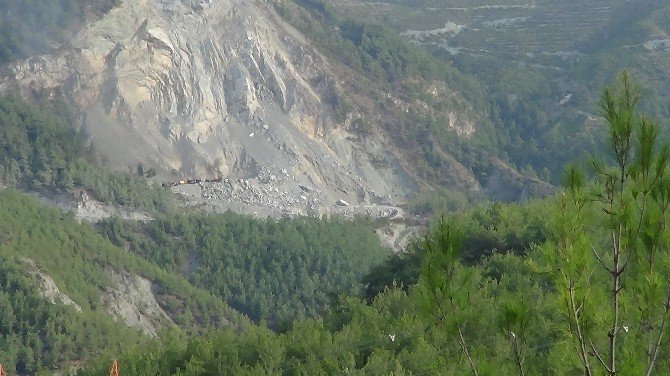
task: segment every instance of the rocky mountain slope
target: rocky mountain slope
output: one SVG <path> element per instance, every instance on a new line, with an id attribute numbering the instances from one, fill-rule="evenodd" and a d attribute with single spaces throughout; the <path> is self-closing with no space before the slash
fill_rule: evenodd
<path id="1" fill-rule="evenodd" d="M 381 134 L 357 140 L 334 117 L 333 102 L 342 90 L 328 62 L 298 33 L 279 18 L 270 2 L 254 1 L 126 0 L 103 17 L 87 25 L 68 46 L 63 46 L 54 54 L 35 57 L 14 64 L 12 74 L 5 81 L 4 88 L 17 86 L 27 92 L 50 90 L 63 93 L 82 112 L 82 127 L 90 136 L 97 151 L 114 166 L 121 169 L 133 168 L 139 163 L 157 170 L 159 179 L 171 181 L 187 178 L 208 178 L 225 177 L 259 186 L 271 181 L 273 188 L 300 202 L 297 211 L 333 205 L 339 200 L 354 204 L 361 203 L 397 202 L 416 189 L 415 182 L 408 176 L 387 140 Z M 309 201 L 301 200 L 306 186 L 314 192 Z"/>

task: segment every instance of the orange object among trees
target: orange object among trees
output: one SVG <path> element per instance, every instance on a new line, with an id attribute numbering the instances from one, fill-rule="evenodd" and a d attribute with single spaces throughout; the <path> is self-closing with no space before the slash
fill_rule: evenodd
<path id="1" fill-rule="evenodd" d="M 0 365 L 0 376 L 7 376 L 7 375 L 1 363 Z"/>
<path id="2" fill-rule="evenodd" d="M 109 376 L 119 376 L 119 365 L 117 360 L 114 360 L 110 369 Z M 2 376 L 4 375 L 0 373 L 0 376 Z"/>

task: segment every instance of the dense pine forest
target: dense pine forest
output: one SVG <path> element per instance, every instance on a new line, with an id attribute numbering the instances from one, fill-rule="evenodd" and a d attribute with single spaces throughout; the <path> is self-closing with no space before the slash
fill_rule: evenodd
<path id="1" fill-rule="evenodd" d="M 377 232 L 391 220 L 336 216 L 264 219 L 233 213 L 207 213 L 181 207 L 173 194 L 152 179 L 153 174 L 112 171 L 96 154 L 95 146 L 75 126 L 78 116 L 61 97 L 0 95 L 0 363 L 10 375 L 56 374 L 106 375 L 112 360 L 118 358 L 123 375 L 664 375 L 670 368 L 670 147 L 667 128 L 667 106 L 655 88 L 648 89 L 644 71 L 623 72 L 615 79 L 596 69 L 598 64 L 619 70 L 607 48 L 613 37 L 575 71 L 596 76 L 599 94 L 578 105 L 598 114 L 596 129 L 580 130 L 575 122 L 551 117 L 553 111 L 535 97 L 562 99 L 561 86 L 532 69 L 506 67 L 495 70 L 496 79 L 483 83 L 481 60 L 445 59 L 444 52 L 405 40 L 392 26 L 344 16 L 320 0 L 294 0 L 274 3 L 277 13 L 313 41 L 323 53 L 370 81 L 351 83 L 402 93 L 407 101 L 425 104 L 427 109 L 392 112 L 387 129 L 416 161 L 416 173 L 438 187 L 420 192 L 403 207 L 426 228 L 397 254 L 381 244 Z M 64 43 L 80 26 L 112 9 L 119 1 L 0 1 L 0 64 L 51 50 L 54 42 Z M 493 202 L 444 189 L 447 149 L 484 184 L 496 156 L 527 176 L 557 184 L 555 196 L 515 203 Z M 98 202 L 147 215 L 139 220 L 113 215 L 91 225 L 49 203 L 60 194 L 70 197 L 83 193 Z M 465 102 L 481 115 L 477 135 L 464 141 L 445 125 L 448 110 Z M 446 82 L 463 96 L 427 97 L 421 90 L 430 82 Z M 342 95 L 332 99 L 336 116 L 347 119 L 357 106 Z M 364 115 L 353 123 L 359 138 L 373 130 Z M 629 17 L 643 18 L 661 6 L 645 2 L 645 7 Z M 391 2 L 419 9 L 432 1 L 400 0 Z M 379 97 L 374 106 L 389 109 Z"/>
<path id="2" fill-rule="evenodd" d="M 664 335 L 669 314 L 667 269 L 668 149 L 659 140 L 660 126 L 636 111 L 640 90 L 626 74 L 603 93 L 601 104 L 611 152 L 594 158 L 590 164 L 566 168 L 564 190 L 554 198 L 520 204 L 487 205 L 442 217 L 403 254 L 384 257 L 366 221 L 300 219 L 261 221 L 233 214 L 217 215 L 156 213 L 156 220 L 141 223 L 112 218 L 93 228 L 9 189 L 2 192 L 3 318 L 5 364 L 17 372 L 31 373 L 86 359 L 94 361 L 79 374 L 101 374 L 113 358 L 120 357 L 124 374 L 324 374 L 354 372 L 366 374 L 500 374 L 599 374 L 613 370 L 623 374 L 656 373 L 669 366 Z M 136 272 L 165 286 L 156 292 L 173 298 L 171 318 L 177 326 L 168 326 L 157 343 L 104 317 L 95 299 L 105 284 L 104 264 Z M 28 257 L 83 309 L 80 315 L 73 307 L 52 305 L 37 295 Z M 223 319 L 221 297 L 261 326 L 229 314 Z M 238 324 L 189 339 L 187 333 L 231 325 L 234 319 Z"/>
<path id="3" fill-rule="evenodd" d="M 133 352 L 121 359 L 127 374 L 183 374 L 194 375 L 223 374 L 492 374 L 661 374 L 670 367 L 665 336 L 670 313 L 668 269 L 668 206 L 670 202 L 669 147 L 659 142 L 659 126 L 636 111 L 640 91 L 624 72 L 619 81 L 602 93 L 601 105 L 611 148 L 609 155 L 594 156 L 591 164 L 566 168 L 564 190 L 554 198 L 522 205 L 500 205 L 438 220 L 408 255 L 392 257 L 366 277 L 378 285 L 356 296 L 340 295 L 320 318 L 294 321 L 288 329 L 277 332 L 251 327 L 241 336 L 227 330 L 202 339 L 184 341 L 174 338 L 152 348 Z M 79 374 L 92 375 L 104 372 L 107 360 Z"/>
<path id="4" fill-rule="evenodd" d="M 118 245 L 123 246 L 175 274 L 181 274 L 195 285 L 223 298 L 233 307 L 256 321 L 262 321 L 274 328 L 287 326 L 294 320 L 317 316 L 329 305 L 334 293 L 356 294 L 361 288 L 360 280 L 371 267 L 380 263 L 388 251 L 381 246 L 369 221 L 361 219 L 353 221 L 318 219 L 314 218 L 271 220 L 262 221 L 229 213 L 225 215 L 171 215 L 143 223 L 133 223 L 114 218 L 100 224 L 100 231 Z"/>
<path id="5" fill-rule="evenodd" d="M 174 204 L 167 190 L 149 185 L 146 181 L 134 176 L 110 171 L 102 166 L 95 156 L 92 147 L 86 144 L 84 136 L 74 131 L 72 114 L 63 102 L 42 100 L 35 104 L 31 104 L 16 96 L 2 96 L 0 100 L 0 178 L 4 185 L 49 194 L 75 189 L 84 189 L 96 199 L 102 202 L 129 206 L 151 211 L 166 211 Z"/>
<path id="6" fill-rule="evenodd" d="M 0 98 L 2 189 L 0 197 L 0 256 L 2 331 L 0 350 L 1 364 L 12 373 L 29 374 L 73 367 L 108 353 L 121 354 L 122 350 L 151 340 L 138 330 L 129 328 L 109 316 L 109 293 L 115 273 L 129 273 L 151 280 L 151 292 L 167 316 L 148 317 L 158 332 L 178 336 L 205 332 L 226 326 L 237 332 L 254 321 L 274 328 L 287 328 L 292 321 L 320 315 L 331 306 L 339 293 L 355 294 L 363 288 L 360 280 L 369 268 L 380 263 L 388 251 L 380 245 L 370 221 L 361 218 L 356 220 L 306 218 L 302 219 L 261 220 L 230 213 L 220 215 L 178 214 L 168 191 L 151 186 L 145 178 L 109 171 L 101 166 L 68 121 L 69 114 L 60 102 L 29 103 L 16 97 Z M 115 216 L 94 226 L 77 222 L 73 215 L 46 205 L 15 188 L 44 195 L 84 191 L 99 201 L 150 213 L 155 220 L 147 222 L 125 221 Z M 62 306 L 56 297 L 53 304 L 45 297 L 44 276 L 48 276 L 64 295 L 75 304 Z"/>

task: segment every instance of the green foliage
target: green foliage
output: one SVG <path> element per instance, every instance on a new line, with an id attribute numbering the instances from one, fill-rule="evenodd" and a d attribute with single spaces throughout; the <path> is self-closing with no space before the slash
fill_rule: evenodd
<path id="1" fill-rule="evenodd" d="M 414 295 L 393 289 L 382 293 L 369 306 L 357 299 L 341 297 L 323 320 L 308 320 L 294 323 L 291 329 L 279 335 L 263 329 L 251 328 L 242 336 L 226 331 L 203 338 L 184 341 L 171 341 L 155 347 L 132 351 L 120 360 L 123 375 L 242 375 L 265 374 L 306 375 L 335 374 L 420 374 L 461 375 L 468 370 L 461 365 L 460 348 L 446 337 L 443 329 L 430 324 L 416 308 Z M 484 314 L 481 321 L 482 327 L 472 332 L 483 337 L 487 330 L 492 330 L 490 338 L 476 345 L 476 352 L 482 351 L 504 364 L 505 340 L 485 321 L 490 317 Z M 96 375 L 104 372 L 110 361 L 106 360 L 81 371 L 79 375 Z M 491 375 L 510 370 L 506 365 L 493 370 L 490 365 Z M 532 369 L 541 373 L 541 367 Z"/>
<path id="2" fill-rule="evenodd" d="M 357 48 L 360 63 L 355 65 L 360 67 L 363 72 L 381 80 L 390 82 L 399 81 L 408 77 L 420 77 L 426 79 L 446 78 L 452 73 L 447 65 L 439 62 L 431 57 L 426 51 L 408 43 L 391 30 L 378 25 L 364 24 L 349 19 L 339 24 L 340 36 L 350 42 Z"/>
<path id="3" fill-rule="evenodd" d="M 328 304 L 332 293 L 354 293 L 360 290 L 359 280 L 372 266 L 380 262 L 388 251 L 381 246 L 370 224 L 362 219 L 352 220 L 306 218 L 273 220 L 259 220 L 229 212 L 222 215 L 195 214 L 191 215 L 170 214 L 145 223 L 120 221 L 117 217 L 100 223 L 101 232 L 117 244 L 121 245 L 174 273 L 182 274 L 194 284 L 222 297 L 234 307 L 257 321 L 264 321 L 272 327 L 282 327 L 294 320 L 318 315 Z"/>
<path id="4" fill-rule="evenodd" d="M 499 328 L 499 313 L 504 307 L 515 312 L 507 322 L 525 336 L 520 344 L 528 361 L 523 365 L 528 374 L 551 374 L 547 361 L 551 336 L 547 319 L 535 318 L 539 314 L 550 316 L 545 307 L 550 307 L 552 296 L 529 278 L 532 274 L 521 258 L 510 254 L 493 258 L 473 267 L 453 264 L 459 275 L 468 275 L 466 286 L 456 293 L 466 295 L 470 304 L 454 316 L 450 308 L 437 326 L 434 315 L 428 315 L 421 303 L 424 296 L 421 288 L 411 287 L 408 291 L 392 288 L 381 292 L 369 304 L 356 298 L 340 296 L 322 318 L 294 322 L 288 330 L 280 334 L 253 327 L 246 328 L 243 335 L 221 332 L 202 338 L 186 340 L 168 340 L 153 347 L 131 350 L 121 360 L 122 372 L 127 375 L 145 375 L 270 374 L 304 375 L 323 374 L 419 374 L 462 375 L 470 372 L 458 340 L 457 320 L 467 317 L 468 326 L 463 326 L 463 335 L 467 339 L 469 352 L 476 358 L 481 375 L 514 374 L 516 368 L 508 333 Z M 81 375 L 101 374 L 109 364 L 108 358 L 82 371 Z M 532 301 L 534 308 L 530 314 L 525 307 L 514 307 L 509 301 L 512 296 Z M 489 278 L 487 270 L 494 269 L 503 274 L 499 279 Z M 533 317 L 532 323 L 524 321 L 526 315 Z"/>
<path id="5" fill-rule="evenodd" d="M 438 215 L 463 211 L 467 209 L 470 203 L 465 195 L 443 188 L 439 188 L 431 191 L 421 191 L 408 202 L 408 207 L 413 214 L 429 218 Z"/>
<path id="6" fill-rule="evenodd" d="M 422 271 L 419 284 L 388 288 L 377 294 L 367 303 L 356 298 L 340 296 L 322 315 L 323 319 L 311 319 L 295 322 L 280 335 L 250 326 L 242 336 L 227 332 L 192 340 L 170 340 L 155 347 L 129 351 L 121 360 L 123 373 L 128 375 L 285 374 L 426 374 L 461 375 L 474 372 L 468 364 L 468 355 L 480 375 L 517 374 L 581 374 L 579 357 L 574 351 L 575 337 L 563 328 L 570 321 L 565 308 L 570 302 L 570 295 L 562 292 L 565 279 L 554 279 L 553 268 L 541 269 L 537 266 L 546 249 L 559 241 L 567 230 L 572 229 L 572 235 L 585 234 L 578 226 L 581 217 L 575 219 L 571 208 L 546 205 L 543 214 L 549 221 L 548 226 L 557 226 L 546 246 L 538 247 L 521 256 L 512 253 L 494 254 L 468 266 L 459 261 L 468 230 L 461 231 L 461 242 L 453 223 L 444 222 L 429 233 L 415 254 Z M 580 318 L 590 335 L 603 321 L 590 315 L 591 311 L 603 311 L 604 299 L 596 299 L 592 292 L 607 287 L 603 283 L 605 277 L 592 262 L 585 265 L 577 262 L 575 266 L 562 264 L 564 275 L 584 276 L 582 295 L 576 294 L 578 303 L 583 295 L 589 299 Z M 83 371 L 82 375 L 100 374 L 110 362 L 106 360 Z M 557 259 L 589 256 L 574 248 L 574 253 L 552 252 Z M 667 355 L 660 351 L 659 368 L 667 365 Z M 595 220 L 600 212 L 588 212 Z"/>
<path id="7" fill-rule="evenodd" d="M 82 313 L 76 312 L 74 308 L 58 304 L 53 304 L 38 294 L 38 280 L 26 273 L 27 264 L 14 256 L 7 256 L 8 251 L 5 246 L 0 246 L 0 341 L 0 358 L 9 374 L 34 374 L 42 368 L 57 369 L 69 361 L 89 359 L 100 351 L 109 352 L 117 352 L 126 346 L 132 345 L 144 340 L 138 331 L 129 329 L 120 323 L 116 323 L 103 313 L 86 310 Z"/>
<path id="8" fill-rule="evenodd" d="M 0 360 L 12 373 L 33 374 L 42 367 L 53 369 L 62 368 L 70 362 L 86 360 L 99 356 L 97 352 L 112 353 L 147 340 L 140 333 L 112 320 L 103 307 L 101 299 L 102 292 L 113 287 L 108 277 L 108 268 L 142 276 L 152 281 L 154 295 L 173 321 L 186 331 L 193 333 L 226 325 L 239 326 L 247 321 L 214 296 L 190 285 L 184 280 L 155 266 L 140 258 L 114 246 L 88 225 L 80 224 L 70 215 L 63 214 L 59 209 L 43 207 L 34 199 L 13 190 L 0 190 L 0 288 Z M 39 294 L 40 277 L 36 275 L 35 268 L 52 279 L 60 291 L 82 308 L 81 314 L 69 306 L 51 303 Z"/>
<path id="9" fill-rule="evenodd" d="M 0 98 L 0 182 L 10 186 L 46 193 L 52 193 L 78 188 L 87 190 L 94 198 L 106 203 L 113 203 L 152 211 L 157 210 L 163 211 L 172 207 L 172 200 L 168 190 L 150 186 L 144 180 L 125 174 L 107 171 L 93 163 L 94 156 L 85 144 L 83 136 L 75 133 L 71 117 L 64 103 L 56 101 L 46 101 L 32 105 L 17 97 L 5 96 Z"/>
<path id="10" fill-rule="evenodd" d="M 667 145 L 659 145 L 657 128 L 655 124 L 637 113 L 639 90 L 624 71 L 616 86 L 604 90 L 601 105 L 609 136 L 609 154 L 606 160 L 594 159 L 593 166 L 596 177 L 592 190 L 585 190 L 580 175 L 573 170 L 568 171 L 568 194 L 559 199 L 561 210 L 555 223 L 557 238 L 541 247 L 547 271 L 555 280 L 556 287 L 563 303 L 562 312 L 568 323 L 563 329 L 577 340 L 573 349 L 587 375 L 598 374 L 601 369 L 607 374 L 652 374 L 657 363 L 670 312 L 670 301 L 667 297 L 670 290 L 670 282 L 664 276 L 668 275 L 666 222 L 670 193 L 666 173 L 669 169 Z M 602 212 L 605 216 L 594 219 L 592 212 Z M 611 307 L 603 311 L 602 306 Z"/>
<path id="11" fill-rule="evenodd" d="M 448 318 L 452 320 L 458 334 L 458 340 L 462 350 L 475 376 L 479 374 L 478 367 L 475 363 L 468 347 L 467 341 L 463 333 L 468 323 L 468 318 L 472 316 L 470 296 L 473 287 L 469 282 L 473 280 L 467 269 L 459 268 L 460 253 L 463 235 L 456 227 L 441 220 L 435 233 L 431 236 L 426 238 L 423 243 L 424 256 L 423 269 L 417 285 L 421 300 L 420 305 L 428 314 L 434 316 L 436 324 L 443 324 Z"/>
<path id="12" fill-rule="evenodd" d="M 446 217 L 449 221 L 453 221 L 462 229 L 464 236 L 462 247 L 460 251 L 459 261 L 469 264 L 477 263 L 492 255 L 511 253 L 521 255 L 525 255 L 534 245 L 543 243 L 552 230 L 551 224 L 547 222 L 547 218 L 553 211 L 550 202 L 537 200 L 522 204 L 495 203 L 489 206 L 481 206 L 462 213 L 454 213 Z M 367 299 L 371 299 L 386 288 L 397 286 L 408 287 L 417 283 L 421 268 L 423 257 L 423 248 L 418 244 L 411 244 L 406 253 L 389 255 L 385 262 L 372 268 L 362 280 L 365 286 L 364 295 Z"/>

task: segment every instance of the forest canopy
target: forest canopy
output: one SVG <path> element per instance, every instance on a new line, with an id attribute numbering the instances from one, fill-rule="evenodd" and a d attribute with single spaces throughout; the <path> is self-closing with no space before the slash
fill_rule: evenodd
<path id="1" fill-rule="evenodd" d="M 306 218 L 259 220 L 229 212 L 222 215 L 193 214 L 189 215 L 171 214 L 144 223 L 124 221 L 118 218 L 112 218 L 99 224 L 100 231 L 117 245 L 123 246 L 171 272 L 182 275 L 194 284 L 224 298 L 233 307 L 257 322 L 261 321 L 274 328 L 286 327 L 293 321 L 321 315 L 329 304 L 332 296 L 340 293 L 357 294 L 361 289 L 360 279 L 371 267 L 380 263 L 389 251 L 382 247 L 369 221 L 362 218 L 355 220 Z"/>
<path id="2" fill-rule="evenodd" d="M 50 374 L 71 370 L 81 375 L 105 375 L 112 359 L 120 359 L 122 375 L 356 374 L 403 375 L 663 375 L 670 367 L 670 148 L 662 122 L 640 112 L 649 108 L 667 115 L 662 93 L 651 93 L 651 103 L 641 102 L 644 90 L 625 72 L 596 101 L 602 117 L 593 120 L 582 88 L 566 95 L 570 80 L 514 61 L 499 66 L 479 53 L 452 59 L 445 52 L 405 40 L 391 25 L 344 18 L 328 3 L 320 0 L 277 1 L 277 12 L 314 42 L 323 54 L 350 68 L 352 85 L 374 85 L 377 92 L 402 93 L 402 100 L 415 105 L 397 110 L 388 98 L 371 98 L 372 106 L 392 119 L 383 125 L 415 169 L 416 176 L 435 186 L 449 185 L 449 163 L 457 163 L 486 188 L 495 156 L 527 176 L 564 184 L 556 196 L 519 203 L 472 203 L 473 197 L 441 188 L 419 194 L 406 207 L 417 216 L 434 216 L 424 233 L 395 255 L 379 243 L 374 222 L 361 218 L 306 218 L 260 219 L 232 213 L 204 214 L 176 210 L 170 191 L 153 185 L 143 172 L 136 177 L 102 168 L 85 136 L 73 128 L 74 116 L 62 101 L 37 99 L 31 103 L 10 94 L 0 98 L 0 362 L 13 374 Z M 117 0 L 0 1 L 0 65 L 59 47 L 83 24 L 119 4 Z M 112 318 L 105 296 L 114 293 L 114 272 L 141 279 L 164 316 L 155 320 L 157 338 Z M 578 79 L 594 76 L 598 86 L 615 67 L 649 57 L 607 53 L 606 48 L 624 35 L 609 32 L 660 7 L 662 2 L 648 1 L 584 43 L 602 50 L 573 71 Z M 74 217 L 16 190 L 44 196 L 85 192 L 97 201 L 144 211 L 150 219 L 138 221 L 112 217 L 93 225 L 78 222 Z M 331 99 L 336 120 L 344 125 L 351 116 L 350 134 L 364 140 L 375 128 L 343 90 Z M 447 123 L 454 108 L 479 119 L 475 134 L 462 138 Z M 389 0 L 419 11 L 436 0 Z M 586 163 L 566 167 L 564 162 L 602 146 Z M 426 87 L 438 82 L 455 95 L 425 95 Z M 73 304 L 44 294 L 45 281 L 49 282 Z M 141 304 L 136 313 L 140 322 L 148 308 Z M 469 6 L 474 2 L 454 0 L 450 4 Z M 493 1 L 476 1 L 488 11 Z M 663 66 L 651 64 L 646 69 L 663 71 Z"/>
<path id="3" fill-rule="evenodd" d="M 148 184 L 145 180 L 126 174 L 112 171 L 101 167 L 83 135 L 73 129 L 74 120 L 66 104 L 58 100 L 30 103 L 16 96 L 0 96 L 0 181 L 3 185 L 41 193 L 51 194 L 78 189 L 84 189 L 96 199 L 103 202 L 152 211 L 165 211 L 171 208 L 173 203 L 168 190 Z"/>
<path id="4" fill-rule="evenodd" d="M 659 140 L 659 126 L 636 111 L 640 90 L 624 72 L 619 81 L 603 92 L 601 107 L 609 136 L 610 154 L 595 156 L 590 166 L 568 168 L 563 192 L 538 207 L 536 203 L 523 210 L 494 208 L 489 211 L 490 220 L 471 214 L 475 221 L 457 215 L 440 220 L 414 247 L 415 251 L 404 257 L 389 259 L 388 278 L 368 302 L 360 298 L 341 295 L 320 319 L 298 320 L 280 334 L 253 327 L 242 337 L 226 331 L 186 342 L 171 340 L 146 350 L 128 353 L 122 360 L 128 374 L 331 374 L 337 373 L 478 375 L 497 374 L 662 374 L 670 365 L 670 354 L 666 336 L 670 311 L 669 231 L 666 225 L 670 213 L 669 148 Z M 483 253 L 476 261 L 467 263 L 468 238 L 472 233 L 490 236 L 493 245 L 515 239 L 514 245 Z M 513 213 L 525 213 L 539 219 L 538 231 L 529 228 L 511 236 L 519 218 Z M 102 372 L 107 363 L 101 363 L 79 373 L 86 376 Z M 406 279 L 405 268 L 417 268 L 416 279 Z"/>

